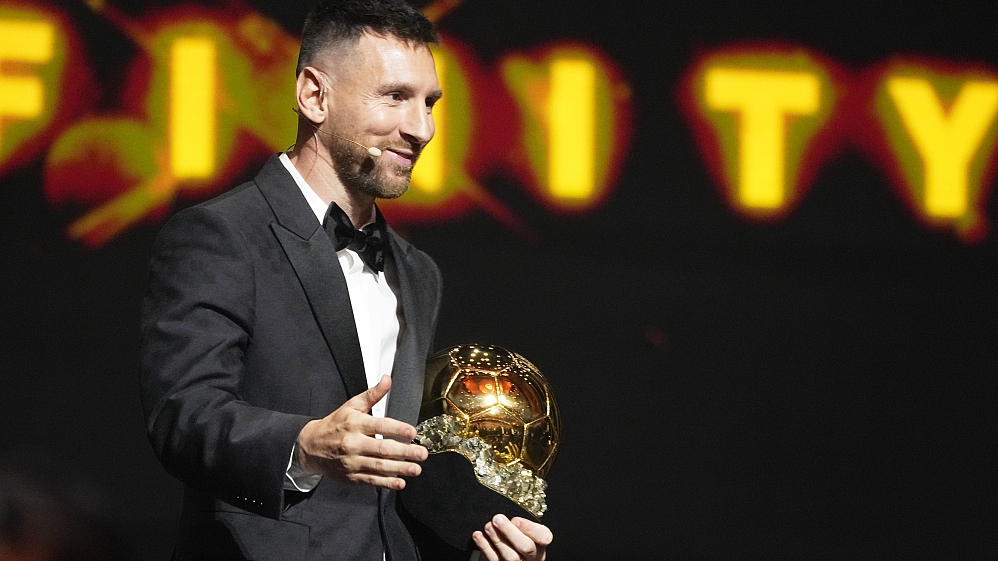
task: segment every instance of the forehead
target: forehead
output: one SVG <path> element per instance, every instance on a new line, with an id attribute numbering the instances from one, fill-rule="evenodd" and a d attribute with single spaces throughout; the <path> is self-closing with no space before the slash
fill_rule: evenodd
<path id="1" fill-rule="evenodd" d="M 406 84 L 418 90 L 435 90 L 439 88 L 437 81 L 433 56 L 428 46 L 421 44 L 405 42 L 393 37 L 385 37 L 367 33 L 360 37 L 355 45 L 340 49 L 328 55 L 331 59 L 328 64 L 338 78 L 358 86 L 375 87 L 382 84 Z"/>

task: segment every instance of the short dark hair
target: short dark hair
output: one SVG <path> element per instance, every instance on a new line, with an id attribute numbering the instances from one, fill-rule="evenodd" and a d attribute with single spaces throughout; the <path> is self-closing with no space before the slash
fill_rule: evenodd
<path id="1" fill-rule="evenodd" d="M 365 33 L 397 38 L 405 42 L 425 45 L 440 42 L 432 23 L 420 12 L 404 0 L 320 0 L 312 9 L 305 21 L 296 73 L 300 74 L 305 67 L 310 65 L 319 53 L 338 43 L 355 42 Z"/>

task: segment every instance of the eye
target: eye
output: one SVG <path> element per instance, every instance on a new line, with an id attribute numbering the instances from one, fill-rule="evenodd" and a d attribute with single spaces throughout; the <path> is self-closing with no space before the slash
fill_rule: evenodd
<path id="1" fill-rule="evenodd" d="M 403 101 L 403 96 L 401 92 L 390 92 L 388 95 L 392 101 L 399 102 Z"/>

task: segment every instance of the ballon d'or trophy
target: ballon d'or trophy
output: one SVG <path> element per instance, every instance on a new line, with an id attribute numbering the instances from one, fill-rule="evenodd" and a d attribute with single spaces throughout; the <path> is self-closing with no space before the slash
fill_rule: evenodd
<path id="1" fill-rule="evenodd" d="M 428 360 L 418 427 L 418 441 L 430 451 L 420 476 L 406 478 L 406 487 L 399 495 L 400 506 L 408 525 L 417 527 L 413 534 L 430 535 L 431 540 L 461 551 L 474 551 L 471 534 L 499 513 L 538 521 L 547 509 L 544 480 L 558 451 L 561 435 L 560 414 L 549 384 L 539 370 L 522 356 L 497 346 L 477 345 L 460 345 L 438 352 Z"/>

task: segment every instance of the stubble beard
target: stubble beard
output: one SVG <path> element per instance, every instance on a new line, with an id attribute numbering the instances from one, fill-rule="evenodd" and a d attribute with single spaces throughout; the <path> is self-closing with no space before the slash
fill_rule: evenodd
<path id="1" fill-rule="evenodd" d="M 343 185 L 349 189 L 380 199 L 396 199 L 407 191 L 411 180 L 412 166 L 404 167 L 390 163 L 384 156 L 375 158 L 366 153 L 363 149 L 346 141 L 334 138 L 330 150 L 334 170 Z"/>

